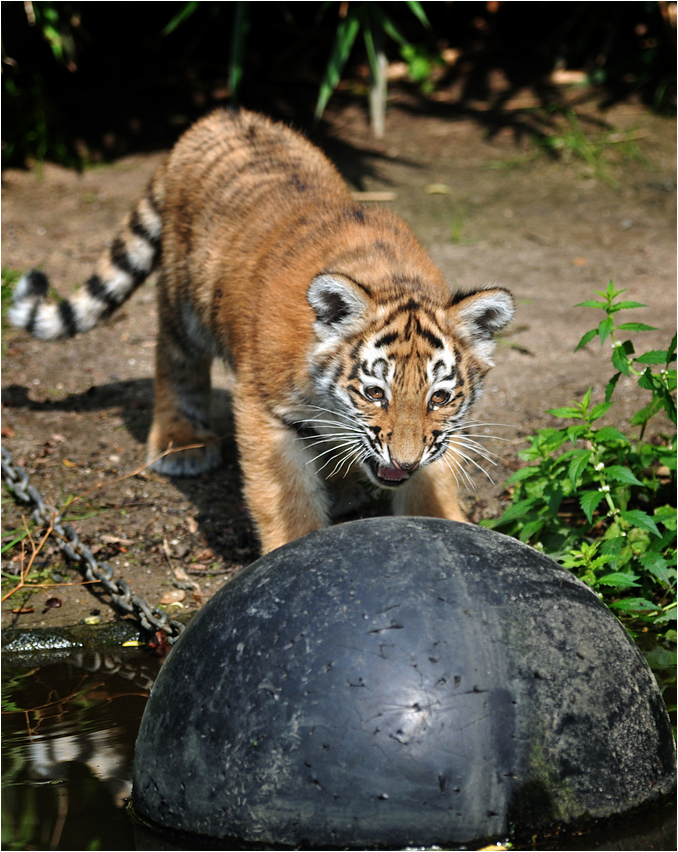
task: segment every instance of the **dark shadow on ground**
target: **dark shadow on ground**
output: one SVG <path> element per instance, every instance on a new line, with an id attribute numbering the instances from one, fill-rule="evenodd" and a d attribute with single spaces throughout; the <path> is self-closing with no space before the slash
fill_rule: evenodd
<path id="1" fill-rule="evenodd" d="M 213 389 L 212 406 L 215 430 L 222 442 L 222 467 L 210 474 L 192 477 L 172 477 L 171 482 L 196 508 L 194 515 L 204 534 L 206 542 L 216 554 L 232 560 L 234 548 L 242 562 L 249 562 L 258 556 L 258 542 L 242 500 L 239 465 L 231 412 L 230 396 L 225 390 Z M 145 460 L 145 444 L 150 427 L 153 404 L 153 381 L 148 378 L 128 381 L 112 382 L 92 387 L 84 392 L 70 395 L 59 400 L 35 400 L 30 398 L 29 388 L 24 385 L 10 385 L 2 390 L 2 403 L 5 408 L 41 412 L 114 412 L 122 418 L 125 428 L 138 444 L 138 463 L 133 469 L 142 468 Z M 96 442 L 92 442 L 91 450 L 96 452 Z M 158 473 L 154 477 L 162 478 Z"/>

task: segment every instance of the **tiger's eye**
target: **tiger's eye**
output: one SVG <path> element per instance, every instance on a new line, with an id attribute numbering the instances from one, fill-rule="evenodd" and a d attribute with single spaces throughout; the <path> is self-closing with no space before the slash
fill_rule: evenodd
<path id="1" fill-rule="evenodd" d="M 442 390 L 438 390 L 432 394 L 430 400 L 430 404 L 437 406 L 442 406 L 447 404 L 451 400 L 451 395 L 449 391 L 444 390 L 440 389 Z"/>
<path id="2" fill-rule="evenodd" d="M 385 398 L 385 394 L 383 388 L 376 386 L 370 386 L 364 388 L 364 394 L 369 400 L 376 401 L 381 401 Z"/>

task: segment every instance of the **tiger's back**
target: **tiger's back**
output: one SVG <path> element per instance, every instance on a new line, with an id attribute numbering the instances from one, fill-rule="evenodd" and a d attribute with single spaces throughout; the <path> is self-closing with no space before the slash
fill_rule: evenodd
<path id="1" fill-rule="evenodd" d="M 237 115 L 219 111 L 200 122 L 181 139 L 167 161 L 163 176 L 163 282 L 177 316 L 190 304 L 204 324 L 220 334 L 217 343 L 230 352 L 237 365 L 241 353 L 257 338 L 259 350 L 289 364 L 278 355 L 283 350 L 299 354 L 300 332 L 306 332 L 304 344 L 311 340 L 313 314 L 307 299 L 308 282 L 325 269 L 343 270 L 350 276 L 369 277 L 371 289 L 390 288 L 389 273 L 395 266 L 405 278 L 413 278 L 424 269 L 439 294 L 450 295 L 441 275 L 405 224 L 382 208 L 367 209 L 355 202 L 342 178 L 325 156 L 302 136 L 259 115 L 240 111 Z"/>
<path id="2" fill-rule="evenodd" d="M 210 366 L 215 355 L 229 359 L 235 371 L 234 413 L 246 497 L 265 551 L 328 523 L 331 499 L 327 484 L 338 477 L 361 477 L 394 493 L 394 511 L 464 519 L 457 498 L 459 431 L 491 362 L 493 335 L 509 321 L 513 311 L 511 296 L 499 287 L 455 296 L 406 224 L 386 210 L 358 205 L 336 170 L 318 149 L 291 129 L 244 110 L 236 115 L 219 111 L 198 122 L 179 140 L 83 291 L 63 308 L 44 302 L 44 282 L 29 275 L 19 286 L 13 320 L 43 337 L 59 337 L 88 328 L 112 310 L 160 263 L 155 413 L 149 441 L 149 460 L 167 474 L 194 474 L 219 464 L 219 446 L 210 426 Z"/>

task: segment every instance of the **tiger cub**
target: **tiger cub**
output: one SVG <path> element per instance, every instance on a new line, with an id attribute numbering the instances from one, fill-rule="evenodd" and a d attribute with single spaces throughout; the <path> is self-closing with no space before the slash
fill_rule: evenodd
<path id="1" fill-rule="evenodd" d="M 148 459 L 156 470 L 174 476 L 199 474 L 220 464 L 220 447 L 210 423 L 210 368 L 215 355 L 227 359 L 235 371 L 234 417 L 246 499 L 265 553 L 329 523 L 332 481 L 360 478 L 392 492 L 394 513 L 466 520 L 458 501 L 455 472 L 461 463 L 455 445 L 467 414 L 492 363 L 493 337 L 513 317 L 513 297 L 501 287 L 454 294 L 406 224 L 388 210 L 358 205 L 335 168 L 316 147 L 290 128 L 244 110 L 236 114 L 218 110 L 199 121 L 184 134 L 157 172 L 89 279 L 70 301 L 46 302 L 47 278 L 34 270 L 18 282 L 10 321 L 41 339 L 54 340 L 87 331 L 121 305 L 158 265 L 159 328 L 156 352 L 155 409 L 148 444 Z"/>

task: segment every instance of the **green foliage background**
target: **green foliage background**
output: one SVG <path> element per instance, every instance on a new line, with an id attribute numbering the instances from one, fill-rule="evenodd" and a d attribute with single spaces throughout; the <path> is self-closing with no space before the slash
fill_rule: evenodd
<path id="1" fill-rule="evenodd" d="M 668 3 L 648 2 L 604 3 L 560 3 L 322 2 L 194 2 L 87 3 L 71 2 L 3 3 L 1 7 L 3 80 L 2 147 L 4 164 L 20 165 L 45 158 L 72 165 L 172 144 L 179 129 L 216 105 L 239 103 L 275 115 L 291 117 L 302 126 L 321 116 L 342 76 L 352 79 L 363 67 L 379 76 L 379 57 L 406 62 L 410 74 L 403 85 L 422 102 L 436 88 L 463 79 L 461 103 L 447 107 L 452 116 L 469 101 L 490 99 L 490 74 L 500 68 L 515 91 L 530 87 L 548 107 L 558 98 L 547 77 L 556 68 L 584 69 L 606 103 L 637 93 L 657 110 L 675 110 L 675 22 L 671 22 Z M 440 62 L 444 48 L 453 48 L 461 58 L 452 67 Z M 478 121 L 497 121 L 496 116 L 478 114 Z"/>

